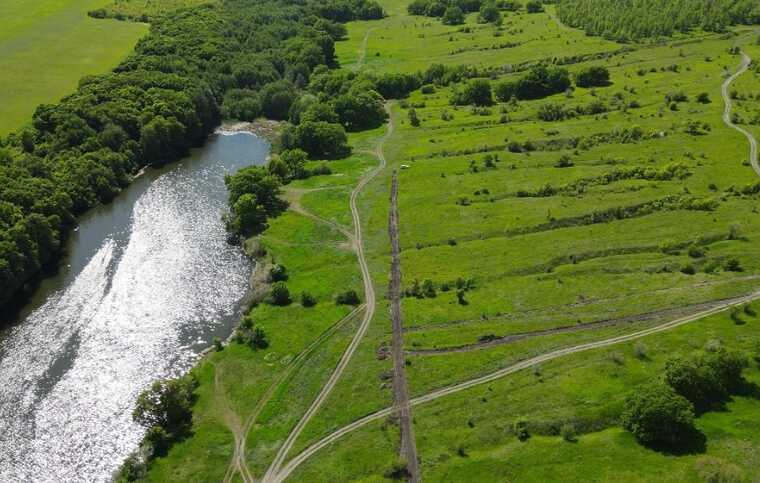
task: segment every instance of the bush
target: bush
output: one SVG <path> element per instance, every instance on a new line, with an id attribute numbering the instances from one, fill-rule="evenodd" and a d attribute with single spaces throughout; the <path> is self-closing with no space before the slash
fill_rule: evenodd
<path id="1" fill-rule="evenodd" d="M 282 135 L 281 141 L 283 149 L 302 149 L 312 158 L 325 158 L 330 159 L 344 157 L 350 153 L 345 130 L 343 125 L 321 121 L 306 121 L 299 125 L 286 127 Z"/>
<path id="2" fill-rule="evenodd" d="M 305 291 L 301 293 L 301 305 L 304 307 L 312 307 L 316 305 L 317 303 L 316 298 L 308 292 Z"/>
<path id="3" fill-rule="evenodd" d="M 278 264 L 274 264 L 270 269 L 268 278 L 270 282 L 279 282 L 288 280 L 289 277 L 285 266 Z"/>
<path id="4" fill-rule="evenodd" d="M 467 83 L 463 89 L 455 91 L 451 99 L 451 105 L 465 105 L 488 106 L 493 105 L 493 99 L 490 81 L 483 79 L 475 79 Z"/>
<path id="5" fill-rule="evenodd" d="M 504 80 L 496 84 L 495 89 L 496 98 L 501 102 L 506 102 L 513 98 L 520 99 L 536 99 L 559 93 L 565 92 L 571 85 L 569 73 L 566 68 L 556 67 L 551 67 L 541 64 L 530 69 L 527 74 L 515 81 Z"/>
<path id="6" fill-rule="evenodd" d="M 571 159 L 567 154 L 563 154 L 555 164 L 554 166 L 558 168 L 572 167 L 574 164 Z"/>
<path id="7" fill-rule="evenodd" d="M 525 5 L 527 13 L 538 13 L 543 12 L 544 9 L 542 3 L 538 0 L 529 0 Z"/>
<path id="8" fill-rule="evenodd" d="M 530 437 L 528 429 L 528 422 L 522 419 L 518 419 L 520 420 L 515 421 L 513 428 L 516 436 L 520 441 L 527 441 Z"/>
<path id="9" fill-rule="evenodd" d="M 180 440 L 188 435 L 192 424 L 192 405 L 195 400 L 195 392 L 199 381 L 191 374 L 180 378 L 163 380 L 154 382 L 150 388 L 142 392 L 138 398 L 132 417 L 135 422 L 148 429 L 146 440 L 150 442 L 156 455 L 164 455 L 172 443 Z"/>
<path id="10" fill-rule="evenodd" d="M 537 114 L 539 119 L 547 122 L 558 121 L 562 120 L 569 116 L 570 114 L 561 104 L 557 103 L 548 103 L 540 106 Z"/>
<path id="11" fill-rule="evenodd" d="M 461 8 L 455 5 L 450 5 L 446 10 L 442 18 L 442 22 L 447 25 L 456 25 L 463 24 L 465 20 L 465 15 Z"/>
<path id="12" fill-rule="evenodd" d="M 574 442 L 577 440 L 576 435 L 576 431 L 574 425 L 570 423 L 565 423 L 560 429 L 560 434 L 563 439 L 568 442 Z"/>
<path id="13" fill-rule="evenodd" d="M 706 92 L 702 92 L 697 96 L 697 100 L 699 103 L 706 104 L 711 102 L 709 96 L 710 95 Z"/>
<path id="14" fill-rule="evenodd" d="M 412 127 L 419 127 L 420 125 L 420 121 L 418 117 L 415 109 L 410 109 L 408 112 L 408 116 L 410 123 Z"/>
<path id="15" fill-rule="evenodd" d="M 350 305 L 357 306 L 360 302 L 360 298 L 355 290 L 349 290 L 336 295 L 336 303 L 339 305 Z"/>
<path id="16" fill-rule="evenodd" d="M 285 306 L 291 303 L 291 296 L 289 290 L 284 282 L 280 281 L 281 282 L 275 282 L 272 287 L 270 293 L 270 304 L 278 306 Z"/>
<path id="17" fill-rule="evenodd" d="M 584 88 L 605 86 L 609 84 L 610 75 L 608 69 L 602 66 L 590 66 L 581 70 L 575 75 L 576 85 Z"/>
<path id="18" fill-rule="evenodd" d="M 678 394 L 669 386 L 659 383 L 654 383 L 638 390 L 627 399 L 625 409 L 622 415 L 623 427 L 632 433 L 643 444 L 659 444 L 676 445 L 685 441 L 692 435 L 695 430 L 693 423 L 694 419 L 694 412 L 691 403 L 682 396 Z"/>

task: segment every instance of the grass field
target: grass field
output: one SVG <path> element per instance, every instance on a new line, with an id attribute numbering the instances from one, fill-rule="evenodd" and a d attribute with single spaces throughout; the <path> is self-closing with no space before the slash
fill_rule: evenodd
<path id="1" fill-rule="evenodd" d="M 759 180 L 749 164 L 747 139 L 722 123 L 721 83 L 739 66 L 740 58 L 731 48 L 738 45 L 754 58 L 760 58 L 756 32 L 743 27 L 728 35 L 699 33 L 666 43 L 622 46 L 558 24 L 551 13 L 505 13 L 503 29 L 477 24 L 474 15 L 467 18 L 469 32 L 426 18 L 407 16 L 404 0 L 385 0 L 387 19 L 348 24 L 349 38 L 336 46 L 342 68 L 358 71 L 414 72 L 435 63 L 502 67 L 576 54 L 595 59 L 566 65 L 572 74 L 589 65 L 607 66 L 612 77 L 609 86 L 575 90 L 542 99 L 492 105 L 487 111 L 449 105 L 455 85 L 416 93 L 391 105 L 396 130 L 384 145 L 389 166 L 367 185 L 359 199 L 364 245 L 379 303 L 368 331 L 338 384 L 296 442 L 291 457 L 339 428 L 392 404 L 391 360 L 380 355 L 392 338 L 386 294 L 389 274 L 388 197 L 392 169 L 399 169 L 402 270 L 405 289 L 429 278 L 437 289 L 436 297 L 403 298 L 408 385 L 413 398 L 554 350 L 626 334 L 699 312 L 711 304 L 756 291 L 760 285 L 760 199 L 742 188 Z M 760 318 L 749 316 L 739 325 L 725 312 L 631 343 L 572 355 L 412 408 L 424 481 L 709 481 L 712 467 L 729 467 L 745 481 L 755 481 L 760 472 L 760 442 L 757 430 L 760 402 L 754 397 L 735 397 L 722 412 L 707 413 L 696 421 L 708 444 L 703 452 L 674 456 L 646 449 L 618 425 L 625 398 L 637 385 L 657 377 L 669 356 L 701 349 L 712 340 L 755 355 L 760 341 Z M 336 292 L 361 286 L 356 260 L 330 222 L 350 229 L 349 193 L 363 173 L 378 161 L 370 154 L 385 131 L 381 129 L 350 136 L 355 156 L 331 164 L 334 174 L 289 184 L 287 198 L 324 222 L 291 211 L 273 221 L 260 240 L 276 260 L 289 268 L 291 293 L 306 289 L 320 296 L 317 308 L 258 306 L 251 314 L 271 335 L 272 347 L 258 354 L 235 347 L 213 354 L 201 366 L 202 383 L 194 436 L 154 463 L 150 480 L 163 481 L 199 474 L 198 481 L 222 479 L 233 452 L 232 434 L 225 430 L 223 399 L 241 419 L 264 401 L 263 410 L 247 436 L 245 462 L 255 476 L 261 476 L 292 428 L 316 396 L 356 328 L 350 324 L 323 340 L 311 359 L 282 381 L 290 360 L 347 313 L 330 302 Z M 381 419 L 355 430 L 306 461 L 289 481 L 380 481 L 398 458 L 398 429 L 392 419 Z M 737 81 L 737 113 L 747 121 L 760 109 L 760 80 L 755 68 Z M 541 107 L 552 102 L 569 108 L 601 103 L 605 112 L 549 122 L 537 118 Z M 676 165 L 683 176 L 616 177 L 612 174 L 642 168 L 661 173 Z M 564 442 L 555 431 L 564 422 L 575 422 L 581 431 L 576 443 Z M 512 429 L 517 418 L 527 420 L 534 437 L 519 443 Z M 687 98 L 672 108 L 664 98 L 677 90 Z M 528 334 L 514 342 L 486 345 L 482 342 Z M 457 301 L 457 278 L 465 281 L 464 304 Z M 760 370 L 754 362 L 747 378 L 760 383 Z M 413 106 L 422 126 L 411 127 L 408 115 Z M 557 167 L 564 154 L 571 166 Z M 510 151 L 509 145 L 534 147 Z M 485 155 L 499 157 L 491 166 Z M 644 346 L 646 358 L 634 356 Z"/>
<path id="2" fill-rule="evenodd" d="M 147 25 L 109 20 L 96 20 L 87 16 L 87 11 L 107 5 L 108 0 L 4 0 L 0 5 L 0 100 L 3 106 L 0 122 L 0 137 L 28 123 L 38 104 L 54 102 L 74 90 L 83 76 L 107 72 L 118 64 L 131 50 L 139 38 L 147 32 Z"/>

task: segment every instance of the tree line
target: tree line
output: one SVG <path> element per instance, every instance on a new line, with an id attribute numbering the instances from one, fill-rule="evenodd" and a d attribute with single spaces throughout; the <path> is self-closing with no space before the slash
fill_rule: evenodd
<path id="1" fill-rule="evenodd" d="M 760 4 L 753 0 L 562 0 L 558 3 L 558 14 L 561 21 L 568 25 L 584 29 L 588 34 L 601 36 L 620 41 L 634 41 L 648 38 L 667 37 L 679 32 L 686 32 L 695 28 L 716 32 L 725 31 L 728 26 L 736 24 L 760 24 Z"/>
<path id="2" fill-rule="evenodd" d="M 227 0 L 182 10 L 155 18 L 148 35 L 140 40 L 128 58 L 108 74 L 82 78 L 76 91 L 56 104 L 39 106 L 28 126 L 0 140 L 0 305 L 5 306 L 42 268 L 55 262 L 67 233 L 75 223 L 76 216 L 99 203 L 107 203 L 130 183 L 132 175 L 142 167 L 174 161 L 186 155 L 190 147 L 200 145 L 225 115 L 242 118 L 263 115 L 278 119 L 287 115 L 299 92 L 317 77 L 335 66 L 334 41 L 345 36 L 345 27 L 339 23 L 356 18 L 378 18 L 384 14 L 376 2 L 369 0 L 348 0 L 292 2 L 281 0 L 255 1 Z M 299 131 L 293 147 L 303 145 L 309 153 L 315 151 L 312 136 L 341 136 L 343 124 L 320 121 Z M 349 128 L 355 127 L 351 101 L 344 101 L 334 107 Z"/>

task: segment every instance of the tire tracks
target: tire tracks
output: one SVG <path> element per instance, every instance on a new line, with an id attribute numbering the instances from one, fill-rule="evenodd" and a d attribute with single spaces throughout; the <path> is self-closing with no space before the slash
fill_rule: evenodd
<path id="1" fill-rule="evenodd" d="M 752 60 L 746 53 L 741 51 L 742 61 L 739 68 L 735 73 L 725 80 L 721 87 L 721 93 L 723 98 L 724 104 L 723 122 L 729 127 L 743 134 L 748 140 L 750 145 L 749 156 L 749 160 L 753 169 L 758 176 L 760 176 L 760 166 L 758 163 L 758 143 L 754 136 L 747 130 L 733 123 L 731 119 L 732 109 L 732 102 L 729 93 L 729 89 L 732 83 L 741 75 L 748 70 Z"/>
<path id="2" fill-rule="evenodd" d="M 599 341 L 586 343 L 557 350 L 528 359 L 479 377 L 433 391 L 425 395 L 414 398 L 410 401 L 411 406 L 416 406 L 483 384 L 494 381 L 506 376 L 549 361 L 569 355 L 607 347 L 636 340 L 644 337 L 676 328 L 686 324 L 721 312 L 733 307 L 760 299 L 760 291 L 708 310 L 633 333 Z M 395 408 L 391 407 L 370 414 L 332 433 L 304 450 L 290 461 L 280 472 L 278 481 L 282 481 L 295 470 L 298 466 L 315 453 L 346 435 L 372 422 L 379 420 L 392 414 Z"/>
<path id="3" fill-rule="evenodd" d="M 400 455 L 406 460 L 407 470 L 409 474 L 408 480 L 414 483 L 421 481 L 415 438 L 411 414 L 408 387 L 405 371 L 405 359 L 403 343 L 403 321 L 401 309 L 401 273 L 398 204 L 398 179 L 397 174 L 394 170 L 392 177 L 389 220 L 389 235 L 392 250 L 391 275 L 389 286 L 389 293 L 391 301 L 392 339 L 394 407 L 394 412 L 398 415 L 401 435 Z"/>
<path id="4" fill-rule="evenodd" d="M 285 459 L 306 425 L 328 397 L 359 345 L 365 334 L 374 315 L 376 301 L 374 287 L 364 253 L 361 226 L 361 221 L 357 205 L 358 196 L 364 188 L 387 164 L 384 152 L 384 144 L 394 131 L 394 127 L 390 104 L 386 104 L 385 108 L 389 118 L 386 132 L 376 147 L 375 154 L 379 161 L 379 165 L 362 178 L 351 193 L 350 206 L 354 227 L 354 237 L 356 241 L 356 250 L 364 284 L 366 309 L 360 326 L 327 382 L 309 408 L 293 429 L 273 460 L 263 478 L 264 482 L 278 482 L 284 479 L 280 474 L 280 470 Z"/>

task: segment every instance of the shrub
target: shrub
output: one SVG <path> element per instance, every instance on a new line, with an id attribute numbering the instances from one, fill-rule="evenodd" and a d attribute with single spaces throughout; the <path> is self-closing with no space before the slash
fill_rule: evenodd
<path id="1" fill-rule="evenodd" d="M 515 434 L 520 441 L 527 441 L 530 437 L 528 429 L 528 423 L 524 419 L 520 419 L 515 422 L 513 428 Z"/>
<path id="2" fill-rule="evenodd" d="M 454 91 L 451 100 L 451 105 L 465 105 L 488 106 L 493 105 L 493 99 L 490 81 L 483 79 L 474 79 L 467 83 L 463 89 Z"/>
<path id="3" fill-rule="evenodd" d="M 461 289 L 457 291 L 457 300 L 459 305 L 468 305 L 469 303 L 465 298 L 465 290 Z"/>
<path id="4" fill-rule="evenodd" d="M 222 351 L 224 348 L 224 346 L 221 339 L 218 337 L 214 337 L 213 342 L 215 350 L 218 352 Z"/>
<path id="5" fill-rule="evenodd" d="M 288 280 L 289 277 L 285 266 L 278 264 L 274 264 L 270 269 L 268 278 L 270 282 L 279 282 Z"/>
<path id="6" fill-rule="evenodd" d="M 699 103 L 706 104 L 711 102 L 709 96 L 710 95 L 706 92 L 702 92 L 697 96 L 697 100 Z"/>
<path id="7" fill-rule="evenodd" d="M 563 154 L 555 164 L 554 166 L 558 168 L 572 167 L 574 164 L 571 159 L 569 155 L 565 154 Z"/>
<path id="8" fill-rule="evenodd" d="M 730 258 L 725 262 L 724 267 L 725 270 L 733 272 L 739 272 L 743 271 L 743 269 L 739 260 L 735 258 Z"/>
<path id="9" fill-rule="evenodd" d="M 427 85 L 423 85 L 420 89 L 421 93 L 426 95 L 433 94 L 437 91 L 435 91 L 435 86 L 431 84 L 425 84 Z"/>
<path id="10" fill-rule="evenodd" d="M 336 296 L 336 303 L 339 305 L 352 305 L 354 306 L 360 304 L 360 298 L 355 290 L 347 290 L 347 291 L 340 293 Z"/>
<path id="11" fill-rule="evenodd" d="M 147 440 L 152 444 L 154 453 L 158 455 L 164 455 L 173 442 L 180 440 L 188 435 L 192 424 L 192 405 L 195 399 L 195 392 L 199 381 L 191 374 L 180 378 L 164 380 L 154 382 L 151 387 L 140 394 L 132 414 L 133 420 L 148 430 Z"/>
<path id="12" fill-rule="evenodd" d="M 316 305 L 317 303 L 316 298 L 308 292 L 305 291 L 301 293 L 300 301 L 301 299 L 301 305 L 304 307 L 312 307 Z"/>
<path id="13" fill-rule="evenodd" d="M 627 399 L 625 409 L 622 415 L 623 427 L 632 433 L 642 444 L 660 444 L 675 445 L 681 443 L 688 439 L 695 429 L 693 425 L 694 417 L 693 407 L 686 398 L 676 393 L 670 386 L 659 383 L 654 383 L 638 390 Z"/>
<path id="14" fill-rule="evenodd" d="M 539 119 L 545 121 L 559 121 L 564 119 L 569 116 L 569 112 L 559 103 L 548 103 L 540 106 L 537 114 Z"/>
<path id="15" fill-rule="evenodd" d="M 674 91 L 665 95 L 665 100 L 667 104 L 673 103 L 688 102 L 688 96 L 682 91 Z"/>
<path id="16" fill-rule="evenodd" d="M 542 3 L 538 0 L 529 0 L 525 5 L 527 13 L 538 13 L 543 12 L 544 9 Z"/>
<path id="17" fill-rule="evenodd" d="M 575 76 L 576 84 L 577 86 L 586 88 L 590 87 L 605 86 L 609 84 L 610 75 L 608 69 L 603 66 L 589 66 L 579 71 Z"/>
<path id="18" fill-rule="evenodd" d="M 270 294 L 270 304 L 278 306 L 285 306 L 291 303 L 291 296 L 289 290 L 284 282 L 280 281 L 274 283 L 271 289 Z"/>
<path id="19" fill-rule="evenodd" d="M 420 125 L 420 121 L 418 117 L 415 109 L 410 109 L 408 112 L 408 116 L 411 126 L 415 127 L 419 127 Z"/>
<path id="20" fill-rule="evenodd" d="M 634 346 L 634 353 L 637 359 L 641 360 L 645 360 L 648 359 L 648 350 L 647 346 L 643 343 L 641 342 L 637 342 Z"/>
<path id="21" fill-rule="evenodd" d="M 562 425 L 560 429 L 560 434 L 563 439 L 568 442 L 574 442 L 577 440 L 576 435 L 576 431 L 574 425 L 571 423 L 567 423 Z"/>
<path id="22" fill-rule="evenodd" d="M 446 10 L 442 18 L 442 22 L 447 25 L 456 25 L 463 24 L 465 20 L 465 15 L 461 8 L 455 5 L 450 5 Z"/>

